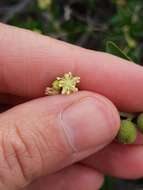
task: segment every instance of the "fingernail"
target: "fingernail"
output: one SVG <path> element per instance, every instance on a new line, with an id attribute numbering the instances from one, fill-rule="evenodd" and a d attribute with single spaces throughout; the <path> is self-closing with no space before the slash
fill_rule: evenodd
<path id="1" fill-rule="evenodd" d="M 94 147 L 98 149 L 102 147 L 102 144 L 104 147 L 106 143 L 108 144 L 114 137 L 116 133 L 116 126 L 118 122 L 118 118 L 117 113 L 114 108 L 113 106 L 109 105 L 109 102 L 105 103 L 105 99 L 103 102 L 100 100 L 95 98 L 89 97 L 88 97 L 81 100 L 77 103 L 72 104 L 72 105 L 65 109 L 62 115 L 62 120 L 64 129 L 67 134 L 69 141 L 69 142 L 76 152 L 77 151 L 83 151 L 91 148 Z"/>

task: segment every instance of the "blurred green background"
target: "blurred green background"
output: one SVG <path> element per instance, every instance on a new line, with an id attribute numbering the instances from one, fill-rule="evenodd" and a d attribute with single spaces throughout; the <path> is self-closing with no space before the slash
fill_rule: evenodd
<path id="1" fill-rule="evenodd" d="M 25 28 L 69 42 L 77 45 L 95 50 L 105 51 L 106 42 L 110 40 L 114 42 L 132 58 L 135 62 L 139 64 L 143 63 L 143 55 L 142 51 L 143 47 L 143 0 L 0 0 L 0 21 L 6 23 L 20 27 Z M 107 190 L 118 189 L 127 190 L 124 185 L 126 184 L 121 185 L 121 181 L 117 180 L 107 177 L 104 186 L 101 190 Z M 134 188 L 130 188 L 130 190 L 134 190 Z"/>
<path id="2" fill-rule="evenodd" d="M 82 46 L 87 48 L 105 51 L 105 44 L 107 40 L 112 40 L 131 57 L 138 63 L 142 63 L 143 55 L 141 52 L 143 45 L 143 0 L 0 0 L 0 21 L 39 32 L 43 34 L 47 35 Z"/>

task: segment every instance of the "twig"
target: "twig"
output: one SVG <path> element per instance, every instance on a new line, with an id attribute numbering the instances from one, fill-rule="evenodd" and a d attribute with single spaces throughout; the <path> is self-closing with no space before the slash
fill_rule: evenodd
<path id="1" fill-rule="evenodd" d="M 30 3 L 34 0 L 21 0 L 20 3 L 11 7 L 6 7 L 4 8 L 6 13 L 1 19 L 2 22 L 6 23 L 13 18 L 14 15 L 20 12 L 24 9 L 30 4 L 28 3 Z"/>

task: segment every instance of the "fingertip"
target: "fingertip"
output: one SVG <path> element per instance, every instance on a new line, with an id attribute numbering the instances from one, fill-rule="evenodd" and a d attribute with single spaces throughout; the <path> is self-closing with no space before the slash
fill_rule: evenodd
<path id="1" fill-rule="evenodd" d="M 70 142 L 76 151 L 81 152 L 94 147 L 94 151 L 97 151 L 102 148 L 109 143 L 114 139 L 117 133 L 119 126 L 119 115 L 115 107 L 110 101 L 103 97 L 97 94 L 84 91 L 72 96 L 77 96 L 77 101 L 75 101 L 72 105 L 68 106 L 67 106 L 62 115 L 62 121 L 63 127 L 66 132 L 68 136 L 68 139 L 70 139 Z"/>

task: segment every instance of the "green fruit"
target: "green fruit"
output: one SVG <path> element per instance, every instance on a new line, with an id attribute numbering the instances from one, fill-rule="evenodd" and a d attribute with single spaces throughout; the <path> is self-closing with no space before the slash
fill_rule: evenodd
<path id="1" fill-rule="evenodd" d="M 52 84 L 53 89 L 57 91 L 60 91 L 61 89 L 61 87 L 59 85 L 59 81 L 57 80 L 55 80 Z"/>
<path id="2" fill-rule="evenodd" d="M 135 127 L 134 123 L 129 120 L 123 120 L 122 119 L 121 124 L 117 137 L 117 138 L 120 143 L 127 144 L 131 144 L 135 142 L 137 135 L 137 131 Z"/>
<path id="3" fill-rule="evenodd" d="M 142 113 L 138 116 L 137 121 L 137 127 L 140 131 L 141 132 L 143 133 L 143 113 Z"/>

